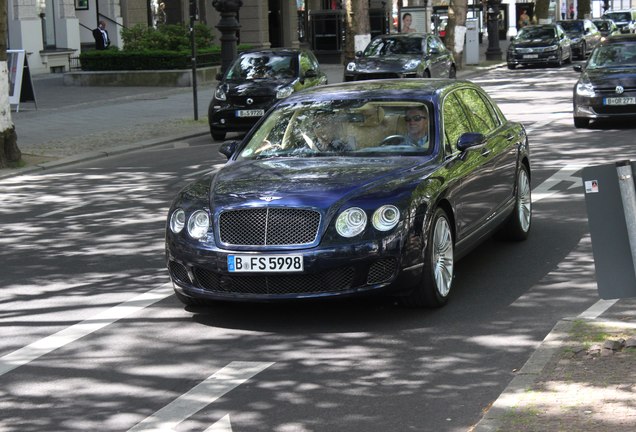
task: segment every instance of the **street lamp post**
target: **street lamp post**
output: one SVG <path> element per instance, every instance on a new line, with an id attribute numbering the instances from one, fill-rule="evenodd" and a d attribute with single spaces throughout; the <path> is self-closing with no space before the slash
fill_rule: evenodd
<path id="1" fill-rule="evenodd" d="M 236 42 L 237 42 L 236 32 L 241 27 L 236 17 L 239 10 L 243 4 L 243 0 L 213 0 L 212 5 L 221 15 L 221 19 L 216 27 L 221 31 L 221 72 L 223 73 L 227 70 L 234 59 L 236 58 L 237 52 Z"/>
<path id="2" fill-rule="evenodd" d="M 498 26 L 500 8 L 501 0 L 487 0 L 487 16 L 488 20 L 487 24 L 488 32 L 488 47 L 486 51 L 486 60 L 502 60 L 502 52 L 499 45 Z"/>

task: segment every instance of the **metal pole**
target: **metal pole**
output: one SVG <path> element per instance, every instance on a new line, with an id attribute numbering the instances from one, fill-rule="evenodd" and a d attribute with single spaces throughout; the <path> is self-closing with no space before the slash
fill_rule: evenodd
<path id="1" fill-rule="evenodd" d="M 193 94 L 194 116 L 194 120 L 197 121 L 198 119 L 198 110 L 197 87 L 197 75 L 196 52 L 195 33 L 194 24 L 195 20 L 195 16 L 190 16 L 190 28 L 191 48 L 192 78 Z"/>
<path id="2" fill-rule="evenodd" d="M 631 164 L 629 160 L 616 162 L 616 166 L 618 177 L 619 187 L 621 195 L 627 228 L 628 236 L 635 274 L 636 274 L 636 194 Z"/>

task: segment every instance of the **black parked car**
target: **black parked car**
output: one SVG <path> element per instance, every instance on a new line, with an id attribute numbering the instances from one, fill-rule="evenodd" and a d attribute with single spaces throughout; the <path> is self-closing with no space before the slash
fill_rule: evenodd
<path id="1" fill-rule="evenodd" d="M 610 19 L 593 19 L 592 21 L 599 31 L 602 37 L 606 37 L 620 32 L 618 26 Z"/>
<path id="2" fill-rule="evenodd" d="M 406 305 L 439 307 L 446 303 L 451 293 L 456 260 L 495 231 L 515 241 L 527 238 L 531 224 L 530 158 L 528 140 L 523 125 L 508 121 L 497 106 L 480 87 L 470 82 L 451 79 L 394 79 L 335 84 L 301 91 L 278 103 L 242 141 L 226 141 L 219 150 L 229 158 L 226 166 L 185 186 L 170 206 L 166 234 L 166 262 L 178 299 L 185 304 L 204 303 L 209 300 L 254 301 L 339 297 L 378 293 L 399 297 Z"/>
<path id="3" fill-rule="evenodd" d="M 212 137 L 216 140 L 223 140 L 227 132 L 247 132 L 264 114 L 273 104 L 299 90 L 327 83 L 327 78 L 320 68 L 319 62 L 311 51 L 300 49 L 285 49 L 281 48 L 242 52 L 224 74 L 217 76 L 218 83 L 208 109 L 208 119 Z"/>
<path id="4" fill-rule="evenodd" d="M 363 52 L 357 52 L 355 60 L 347 64 L 344 73 L 344 81 L 351 81 L 371 79 L 432 77 L 437 78 L 454 78 L 456 74 L 456 68 L 452 54 L 445 46 L 438 36 L 433 34 L 413 33 L 380 35 L 371 40 Z"/>
<path id="5" fill-rule="evenodd" d="M 560 66 L 565 62 L 570 62 L 572 58 L 571 41 L 560 26 L 552 24 L 546 24 L 544 25 L 537 25 L 527 26 L 521 29 L 516 37 L 512 37 L 507 53 L 507 64 L 509 69 L 513 69 L 518 65 L 542 64 Z"/>
<path id="6" fill-rule="evenodd" d="M 601 33 L 590 19 L 575 19 L 573 20 L 569 20 L 557 21 L 572 41 L 572 50 L 578 59 L 584 60 L 601 41 Z"/>
<path id="7" fill-rule="evenodd" d="M 625 118 L 636 119 L 636 34 L 619 34 L 607 38 L 592 54 L 584 66 L 577 65 L 573 68 L 582 73 L 574 87 L 573 104 L 574 125 L 578 128 L 586 127 L 592 119 Z"/>

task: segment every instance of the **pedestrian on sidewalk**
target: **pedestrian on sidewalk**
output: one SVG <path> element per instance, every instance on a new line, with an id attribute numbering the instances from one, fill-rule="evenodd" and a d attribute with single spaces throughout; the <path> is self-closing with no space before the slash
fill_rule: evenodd
<path id="1" fill-rule="evenodd" d="M 104 50 L 110 45 L 110 41 L 107 30 L 105 29 L 106 23 L 102 19 L 98 24 L 97 28 L 93 30 L 93 34 L 95 41 L 95 48 L 98 50 Z"/>

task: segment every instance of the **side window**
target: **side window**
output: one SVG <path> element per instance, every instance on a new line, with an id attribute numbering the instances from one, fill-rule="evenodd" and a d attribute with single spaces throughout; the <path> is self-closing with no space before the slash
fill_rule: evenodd
<path id="1" fill-rule="evenodd" d="M 474 132 L 478 132 L 487 135 L 493 131 L 500 124 L 489 106 L 477 91 L 473 89 L 462 89 L 457 92 L 468 111 L 468 114 L 474 127 Z"/>
<path id="2" fill-rule="evenodd" d="M 452 154 L 457 150 L 456 145 L 459 138 L 463 133 L 472 131 L 466 115 L 459 101 L 454 93 L 447 96 L 444 101 L 442 111 L 445 148 L 447 154 Z"/>
<path id="3" fill-rule="evenodd" d="M 301 53 L 300 58 L 300 75 L 303 77 L 308 70 L 312 69 L 312 63 L 306 53 Z"/>
<path id="4" fill-rule="evenodd" d="M 317 58 L 312 54 L 314 53 L 308 53 L 308 58 L 311 65 L 310 68 L 318 72 L 320 71 L 320 67 Z"/>

